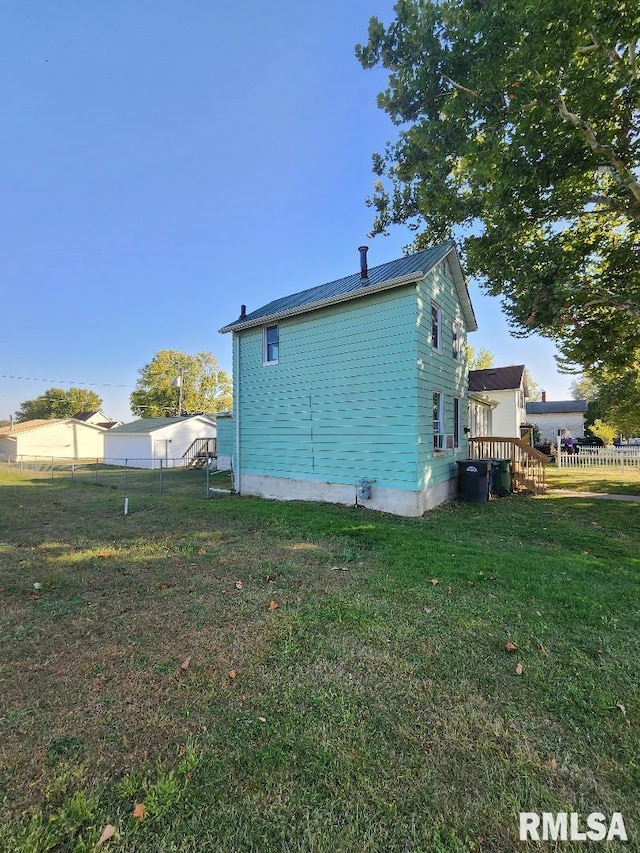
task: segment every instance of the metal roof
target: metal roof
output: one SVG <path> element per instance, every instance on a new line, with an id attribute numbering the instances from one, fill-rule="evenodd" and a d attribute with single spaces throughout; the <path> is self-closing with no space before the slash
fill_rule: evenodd
<path id="1" fill-rule="evenodd" d="M 476 328 L 475 319 L 455 250 L 455 245 L 452 240 L 438 246 L 369 268 L 367 279 L 362 279 L 359 271 L 343 278 L 274 300 L 246 315 L 242 316 L 220 329 L 221 333 L 248 328 L 258 325 L 271 318 L 280 318 L 310 311 L 328 304 L 352 298 L 358 298 L 378 289 L 385 289 L 385 285 L 392 286 L 409 283 L 414 275 L 416 279 L 423 276 L 453 251 L 455 257 L 454 274 L 460 298 L 470 328 Z"/>
<path id="2" fill-rule="evenodd" d="M 587 411 L 588 402 L 584 400 L 570 400 L 568 401 L 530 402 L 526 403 L 526 410 L 527 414 L 549 414 L 572 413 L 583 413 Z"/>

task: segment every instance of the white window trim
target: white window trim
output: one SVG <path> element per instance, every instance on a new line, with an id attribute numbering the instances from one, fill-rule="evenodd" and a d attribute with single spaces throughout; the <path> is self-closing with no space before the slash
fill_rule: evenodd
<path id="1" fill-rule="evenodd" d="M 462 415 L 463 411 L 462 404 L 462 399 L 459 397 L 454 397 L 454 427 L 453 434 L 454 438 L 453 443 L 456 449 L 460 448 L 462 444 Z M 456 408 L 457 410 L 457 424 L 456 421 Z"/>
<path id="2" fill-rule="evenodd" d="M 274 365 L 278 364 L 279 356 L 279 324 L 273 323 L 263 327 L 263 366 L 267 366 Z M 275 327 L 278 331 L 278 357 L 274 360 L 268 360 L 267 355 L 268 351 L 267 338 L 267 331 Z"/>

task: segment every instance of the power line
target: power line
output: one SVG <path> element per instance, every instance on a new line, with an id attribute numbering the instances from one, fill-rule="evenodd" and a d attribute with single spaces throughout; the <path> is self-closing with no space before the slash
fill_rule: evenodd
<path id="1" fill-rule="evenodd" d="M 53 383 L 66 384 L 92 387 L 90 386 L 105 387 L 130 388 L 136 387 L 128 384 L 104 383 L 96 382 L 90 383 L 71 380 L 49 379 L 12 375 L 8 375 L 0 374 L 0 378 L 24 381 L 53 382 Z"/>

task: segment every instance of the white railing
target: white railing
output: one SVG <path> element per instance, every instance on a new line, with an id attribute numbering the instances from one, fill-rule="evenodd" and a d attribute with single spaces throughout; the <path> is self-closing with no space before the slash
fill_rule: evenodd
<path id="1" fill-rule="evenodd" d="M 640 469 L 640 447 L 634 446 L 622 446 L 620 447 L 580 447 L 579 452 L 570 454 L 564 451 L 556 457 L 558 468 L 612 468 L 627 467 Z"/>

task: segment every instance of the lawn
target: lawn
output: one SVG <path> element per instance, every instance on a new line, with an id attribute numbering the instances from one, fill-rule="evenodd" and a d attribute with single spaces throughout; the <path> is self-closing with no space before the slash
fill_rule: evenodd
<path id="1" fill-rule="evenodd" d="M 518 812 L 622 812 L 631 842 L 606 849 L 638 849 L 637 805 L 640 782 L 638 719 L 640 508 L 637 504 L 579 498 L 513 496 L 483 504 L 449 504 L 414 521 L 345 507 L 264 501 L 220 494 L 208 501 L 196 492 L 138 496 L 124 517 L 121 493 L 85 482 L 31 480 L 0 472 L 0 849 L 9 853 L 52 851 L 346 851 L 483 851 L 495 853 L 518 850 Z M 101 847 L 95 846 L 106 825 L 116 831 Z M 585 844 L 565 842 L 562 850 L 582 850 Z M 549 850 L 549 844 L 529 842 L 526 849 Z"/>
<path id="2" fill-rule="evenodd" d="M 547 485 L 552 489 L 565 489 L 583 492 L 628 494 L 640 496 L 640 468 L 622 467 L 610 469 L 602 468 L 564 468 L 558 469 L 553 463 L 546 467 L 546 475 Z"/>

